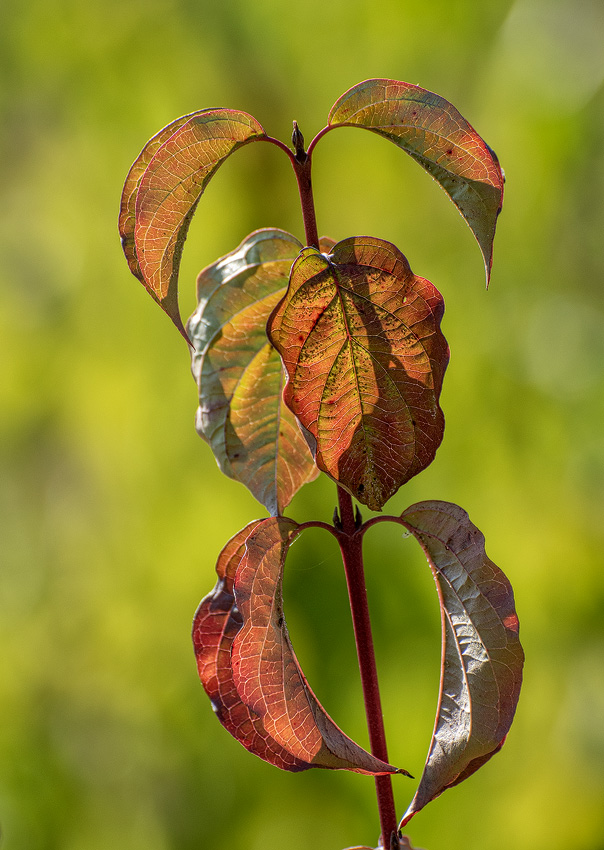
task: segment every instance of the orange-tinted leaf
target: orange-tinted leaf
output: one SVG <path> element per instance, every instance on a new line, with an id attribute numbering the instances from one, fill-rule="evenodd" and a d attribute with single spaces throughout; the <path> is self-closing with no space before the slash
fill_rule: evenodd
<path id="1" fill-rule="evenodd" d="M 402 523 L 419 541 L 426 554 L 436 582 L 440 601 L 443 633 L 443 651 L 439 702 L 433 735 L 425 768 L 418 789 L 401 825 L 446 789 L 464 780 L 500 750 L 512 722 L 520 692 L 524 655 L 518 636 L 519 628 L 511 585 L 505 575 L 486 555 L 483 535 L 471 522 L 466 512 L 452 503 L 429 501 L 410 506 L 401 516 Z"/>
<path id="2" fill-rule="evenodd" d="M 504 177 L 495 154 L 451 103 L 440 96 L 412 84 L 388 79 L 372 79 L 354 86 L 335 103 L 329 115 L 329 126 L 360 126 L 387 138 L 403 149 L 439 182 L 458 208 L 477 239 L 484 259 L 488 285 L 492 262 L 492 248 L 497 218 L 502 206 Z"/>
<path id="3" fill-rule="evenodd" d="M 186 337 L 178 309 L 177 283 L 181 254 L 191 218 L 208 181 L 231 153 L 246 143 L 265 138 L 264 130 L 254 118 L 246 113 L 227 109 L 208 109 L 176 121 L 149 143 L 137 160 L 127 180 L 122 200 L 121 231 L 125 252 L 131 269 Z M 131 239 L 134 224 L 134 245 Z"/>
<path id="4" fill-rule="evenodd" d="M 285 379 L 280 357 L 267 338 L 266 323 L 270 313 L 285 293 L 292 263 L 303 246 L 296 238 L 281 230 L 265 229 L 253 232 L 232 252 L 202 271 L 198 279 L 198 308 L 187 324 L 188 335 L 193 343 L 192 369 L 199 388 L 199 406 L 196 420 L 197 430 L 211 446 L 221 469 L 225 474 L 245 484 L 259 501 L 274 515 L 281 514 L 298 490 L 318 472 L 294 416 L 283 401 L 282 392 Z"/>
<path id="5" fill-rule="evenodd" d="M 147 143 L 131 167 L 126 179 L 123 189 L 120 208 L 119 223 L 119 230 L 123 249 L 131 272 L 144 284 L 144 278 L 139 266 L 134 243 L 136 198 L 141 179 L 149 163 L 161 145 L 170 138 L 177 129 L 198 113 L 193 113 L 182 117 L 166 126 Z M 151 296 L 158 300 L 154 292 L 150 291 Z"/>
<path id="6" fill-rule="evenodd" d="M 250 710 L 261 718 L 264 728 L 272 739 L 297 758 L 313 766 L 373 774 L 396 773 L 395 768 L 380 761 L 359 747 L 337 727 L 319 703 L 305 679 L 292 648 L 284 619 L 282 597 L 283 566 L 292 535 L 296 534 L 297 524 L 285 518 L 269 518 L 256 527 L 246 539 L 245 553 L 240 562 L 235 579 L 235 599 L 244 623 L 235 637 L 232 649 L 233 678 L 240 697 Z"/>
<path id="7" fill-rule="evenodd" d="M 255 521 L 232 538 L 220 554 L 216 569 L 219 578 L 216 587 L 201 603 L 195 615 L 192 634 L 199 675 L 216 715 L 225 728 L 248 750 L 268 762 L 285 770 L 296 771 L 308 769 L 311 765 L 294 757 L 267 734 L 260 718 L 242 702 L 234 685 L 231 666 L 231 648 L 234 637 L 242 626 L 242 618 L 236 606 L 233 591 L 233 583 L 236 570 L 245 551 L 245 540 L 263 521 Z"/>
<path id="8" fill-rule="evenodd" d="M 312 248 L 305 248 L 293 265 L 287 295 L 273 313 L 268 325 L 270 338 L 281 355 L 289 376 L 284 399 L 308 433 L 317 465 L 372 509 L 379 510 L 401 485 L 426 467 L 432 460 L 443 436 L 444 420 L 438 401 L 449 350 L 439 327 L 444 308 L 442 298 L 432 283 L 413 274 L 404 255 L 393 244 L 371 237 L 354 237 L 338 243 L 328 258 Z"/>

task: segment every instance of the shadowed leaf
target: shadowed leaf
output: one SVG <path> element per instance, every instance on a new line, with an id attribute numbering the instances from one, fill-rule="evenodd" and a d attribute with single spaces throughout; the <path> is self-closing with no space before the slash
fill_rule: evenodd
<path id="1" fill-rule="evenodd" d="M 492 262 L 492 250 L 496 221 L 502 205 L 504 177 L 495 154 L 451 103 L 440 96 L 412 84 L 386 79 L 373 79 L 358 84 L 345 93 L 333 106 L 329 116 L 329 126 L 361 126 L 386 138 L 403 149 L 439 182 L 458 208 L 477 239 L 484 259 L 488 286 Z"/>
<path id="2" fill-rule="evenodd" d="M 270 313 L 285 293 L 292 263 L 303 247 L 296 238 L 281 230 L 265 229 L 250 234 L 235 250 L 201 272 L 197 284 L 198 308 L 187 324 L 187 330 L 195 349 L 192 353 L 192 370 L 199 387 L 199 404 L 196 421 L 197 430 L 210 444 L 223 473 L 246 485 L 255 497 L 274 515 L 280 514 L 303 484 L 315 477 L 318 472 L 294 417 L 283 401 L 282 393 L 285 377 L 280 357 L 267 338 L 266 323 Z"/>
<path id="3" fill-rule="evenodd" d="M 120 227 L 125 252 L 131 269 L 152 296 L 163 308 L 186 339 L 178 307 L 177 283 L 181 255 L 189 224 L 200 197 L 212 176 L 229 155 L 245 143 L 266 138 L 263 128 L 254 118 L 246 113 L 227 109 L 208 109 L 179 120 L 169 126 L 146 146 L 131 170 L 123 194 Z M 134 225 L 134 244 L 131 236 Z"/>
<path id="4" fill-rule="evenodd" d="M 505 575 L 486 555 L 483 536 L 460 507 L 447 502 L 429 501 L 410 506 L 401 516 L 401 521 L 420 543 L 426 554 L 436 582 L 440 601 L 443 633 L 443 651 L 439 702 L 433 735 L 425 768 L 416 794 L 401 823 L 403 825 L 429 802 L 448 788 L 466 779 L 500 749 L 512 722 L 520 692 L 524 655 L 518 636 L 519 628 L 511 585 Z"/>
<path id="5" fill-rule="evenodd" d="M 296 771 L 308 769 L 311 765 L 294 757 L 267 734 L 260 718 L 242 702 L 234 685 L 230 660 L 233 639 L 241 627 L 242 619 L 236 606 L 233 591 L 233 583 L 236 570 L 245 551 L 245 540 L 263 521 L 255 521 L 232 538 L 220 554 L 216 568 L 218 579 L 216 587 L 201 603 L 195 615 L 192 634 L 199 675 L 216 715 L 225 728 L 248 750 L 268 762 L 285 770 Z"/>
<path id="6" fill-rule="evenodd" d="M 336 726 L 317 700 L 305 679 L 292 648 L 284 619 L 282 596 L 283 565 L 291 539 L 299 526 L 284 518 L 269 518 L 256 527 L 246 539 L 245 553 L 238 567 L 235 582 L 235 599 L 243 620 L 243 626 L 235 637 L 232 649 L 232 665 L 234 682 L 242 701 L 261 718 L 264 727 L 270 737 L 297 758 L 314 766 L 375 774 L 400 772 L 361 749 Z"/>
<path id="7" fill-rule="evenodd" d="M 329 258 L 311 248 L 305 248 L 293 265 L 287 295 L 272 314 L 268 324 L 269 337 L 281 355 L 288 375 L 284 399 L 308 434 L 317 465 L 372 509 L 379 510 L 401 485 L 429 465 L 443 436 L 444 420 L 438 401 L 449 350 L 439 327 L 444 308 L 442 298 L 432 283 L 413 274 L 404 255 L 393 244 L 371 237 L 353 237 L 336 244 Z"/>

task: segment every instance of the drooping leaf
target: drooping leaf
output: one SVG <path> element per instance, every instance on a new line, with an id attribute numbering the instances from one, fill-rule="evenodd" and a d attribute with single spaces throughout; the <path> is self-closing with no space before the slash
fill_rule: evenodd
<path id="1" fill-rule="evenodd" d="M 356 85 L 339 98 L 332 108 L 329 117 L 329 126 L 360 126 L 385 137 L 407 152 L 442 186 L 459 210 L 476 237 L 484 259 L 488 286 L 492 263 L 492 248 L 497 218 L 502 207 L 504 178 L 496 155 L 452 104 L 438 95 L 412 84 L 388 79 L 371 79 Z"/>
<path id="2" fill-rule="evenodd" d="M 449 350 L 439 327 L 444 308 L 442 297 L 430 282 L 414 275 L 402 253 L 393 244 L 371 237 L 353 237 L 336 244 L 329 258 L 312 248 L 305 248 L 293 265 L 287 295 L 273 313 L 267 325 L 270 338 L 281 355 L 289 376 L 284 399 L 307 432 L 317 465 L 371 509 L 379 510 L 401 485 L 430 464 L 443 437 L 444 419 L 438 403 Z"/>
<path id="3" fill-rule="evenodd" d="M 246 539 L 246 551 L 237 569 L 235 580 L 235 599 L 244 623 L 235 637 L 232 649 L 233 678 L 240 697 L 250 710 L 258 715 L 270 737 L 297 758 L 313 766 L 375 774 L 402 772 L 377 759 L 358 746 L 337 727 L 322 707 L 311 690 L 300 668 L 292 647 L 284 620 L 282 594 L 283 566 L 292 536 L 296 533 L 297 525 L 290 520 L 281 517 L 265 519 Z"/>
<path id="4" fill-rule="evenodd" d="M 189 224 L 201 195 L 212 176 L 229 155 L 246 143 L 266 138 L 263 128 L 252 116 L 240 111 L 224 109 L 208 109 L 193 114 L 170 125 L 144 149 L 128 177 L 122 200 L 121 231 L 126 256 L 132 270 L 186 338 L 179 312 L 177 290 L 180 259 Z M 134 224 L 134 245 L 131 237 Z"/>
<path id="5" fill-rule="evenodd" d="M 308 769 L 311 765 L 291 755 L 287 750 L 276 743 L 267 733 L 260 718 L 241 701 L 233 680 L 231 665 L 231 650 L 233 639 L 241 627 L 242 618 L 235 604 L 233 585 L 236 570 L 245 552 L 245 540 L 263 521 L 254 521 L 231 539 L 220 554 L 216 568 L 218 581 L 212 593 L 203 599 L 195 615 L 192 635 L 200 679 L 220 722 L 246 749 L 268 762 L 284 770 L 297 771 Z"/>
<path id="6" fill-rule="evenodd" d="M 177 129 L 198 113 L 192 113 L 176 120 L 165 127 L 161 131 L 148 141 L 130 169 L 123 188 L 120 207 L 119 228 L 123 250 L 131 272 L 144 284 L 144 278 L 137 260 L 134 237 L 136 220 L 135 216 L 136 198 L 142 177 L 152 158 L 162 144 L 170 138 Z M 151 296 L 160 303 L 155 292 L 150 291 Z"/>
<path id="7" fill-rule="evenodd" d="M 417 792 L 402 821 L 401 827 L 429 802 L 448 788 L 463 781 L 500 750 L 512 722 L 520 692 L 524 655 L 518 636 L 519 627 L 511 585 L 505 575 L 486 555 L 483 535 L 471 522 L 466 512 L 456 505 L 439 501 L 427 501 L 411 506 L 401 515 L 401 521 L 420 543 L 426 555 L 435 579 L 440 600 L 443 635 L 443 650 L 439 701 L 434 730 L 424 771 Z"/>
<path id="8" fill-rule="evenodd" d="M 193 343 L 192 370 L 199 387 L 199 404 L 196 420 L 197 431 L 210 444 L 223 473 L 246 485 L 255 497 L 274 515 L 281 514 L 302 485 L 317 475 L 318 471 L 294 417 L 283 401 L 282 392 L 285 379 L 280 357 L 266 336 L 266 322 L 272 310 L 285 293 L 292 263 L 302 248 L 299 240 L 282 230 L 265 229 L 253 232 L 233 251 L 202 271 L 197 282 L 198 308 L 187 324 L 188 335 Z"/>

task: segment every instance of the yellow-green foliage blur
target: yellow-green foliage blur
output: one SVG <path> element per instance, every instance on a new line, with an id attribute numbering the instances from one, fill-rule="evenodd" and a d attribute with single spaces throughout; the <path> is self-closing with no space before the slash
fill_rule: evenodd
<path id="1" fill-rule="evenodd" d="M 453 352 L 441 399 L 448 426 L 433 466 L 400 490 L 387 507 L 395 514 L 419 499 L 446 499 L 462 505 L 486 535 L 488 552 L 514 584 L 527 662 L 517 717 L 503 751 L 477 774 L 430 805 L 408 826 L 413 844 L 433 850 L 602 850 L 604 846 L 604 127 L 604 8 L 599 0 L 458 0 L 347 0 L 291 2 L 267 0 L 2 0 L 0 11 L 0 462 L 0 820 L 5 850 L 338 850 L 353 843 L 375 846 L 379 832 L 371 778 L 336 772 L 282 773 L 249 754 L 220 727 L 197 679 L 189 627 L 198 601 L 214 586 L 214 562 L 226 540 L 264 511 L 240 485 L 223 477 L 194 429 L 195 394 L 185 342 L 127 269 L 117 237 L 117 214 L 124 175 L 148 138 L 181 114 L 208 107 L 243 108 L 286 143 L 296 118 L 307 141 L 324 125 L 330 106 L 347 88 L 368 77 L 389 77 L 419 84 L 450 99 L 496 151 L 507 175 L 505 207 L 499 221 L 491 288 L 485 292 L 482 259 L 470 231 L 440 188 L 404 153 L 375 135 L 350 129 L 329 134 L 315 150 L 314 175 L 319 230 L 335 239 L 367 234 L 394 241 L 417 272 L 442 289 L 447 307 L 443 326 Z M 391 759 L 419 777 L 436 709 L 440 644 L 438 604 L 428 568 L 412 542 L 381 526 L 368 535 L 367 567 Z M 333 542 L 317 531 L 295 546 L 286 573 L 286 611 L 295 647 L 315 691 L 335 720 L 363 745 L 367 742 L 341 565 Z M 295 182 L 287 158 L 267 144 L 239 150 L 211 182 L 192 223 L 181 272 L 183 315 L 193 311 L 195 274 L 259 226 L 280 226 L 304 238 Z M 302 490 L 287 513 L 297 520 L 331 519 L 334 483 L 321 479 Z M 414 782 L 396 776 L 396 801 L 401 813 L 413 794 Z"/>

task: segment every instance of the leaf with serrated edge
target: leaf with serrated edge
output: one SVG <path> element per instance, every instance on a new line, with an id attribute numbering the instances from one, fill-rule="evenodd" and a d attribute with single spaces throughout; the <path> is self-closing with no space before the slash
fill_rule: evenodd
<path id="1" fill-rule="evenodd" d="M 413 274 L 404 255 L 391 243 L 371 237 L 352 237 L 336 244 L 328 258 L 312 248 L 304 248 L 292 268 L 287 295 L 274 311 L 267 326 L 271 340 L 280 353 L 289 377 L 283 398 L 307 432 L 317 465 L 369 508 L 379 510 L 399 487 L 430 464 L 443 437 L 444 419 L 438 400 L 448 359 L 448 348 L 439 326 L 444 307 L 441 295 L 430 282 Z"/>
<path id="2" fill-rule="evenodd" d="M 213 591 L 203 599 L 195 615 L 192 635 L 200 679 L 220 722 L 247 750 L 279 768 L 291 771 L 307 770 L 313 765 L 296 758 L 275 742 L 267 733 L 260 718 L 242 702 L 234 685 L 231 666 L 231 648 L 234 637 L 242 626 L 242 618 L 235 604 L 233 582 L 236 570 L 245 551 L 245 540 L 263 521 L 254 521 L 231 539 L 221 552 L 216 567 L 218 581 Z"/>
<path id="3" fill-rule="evenodd" d="M 497 218 L 502 208 L 504 178 L 496 155 L 452 104 L 438 95 L 412 84 L 388 79 L 371 79 L 356 85 L 339 98 L 332 108 L 328 120 L 329 127 L 344 126 L 359 126 L 385 137 L 407 152 L 418 163 L 443 187 L 463 216 L 476 238 L 484 259 L 488 286 L 492 263 L 492 249 Z"/>
<path id="4" fill-rule="evenodd" d="M 280 357 L 267 338 L 266 322 L 272 310 L 285 293 L 292 262 L 303 247 L 295 237 L 277 228 L 254 231 L 233 251 L 202 271 L 197 282 L 198 308 L 188 322 L 187 331 L 194 346 L 191 369 L 199 387 L 199 404 L 196 420 L 197 431 L 210 444 L 222 472 L 246 485 L 272 515 L 281 514 L 298 490 L 319 473 L 294 417 L 284 402 L 282 393 L 285 377 Z"/>
<path id="5" fill-rule="evenodd" d="M 177 289 L 180 259 L 189 224 L 198 202 L 209 180 L 230 154 L 246 143 L 266 138 L 263 128 L 252 116 L 240 111 L 224 109 L 210 109 L 194 114 L 183 123 L 175 122 L 176 129 L 155 151 L 137 185 L 134 207 L 134 252 L 143 284 L 170 317 L 186 339 L 186 334 L 179 314 Z M 124 235 L 128 238 L 128 230 L 131 226 L 131 217 L 126 215 L 127 228 Z M 131 210 L 133 203 L 128 194 L 125 205 Z"/>
<path id="6" fill-rule="evenodd" d="M 244 623 L 234 639 L 231 656 L 234 682 L 242 701 L 261 718 L 264 728 L 271 737 L 294 756 L 317 767 L 352 770 L 360 773 L 377 774 L 402 772 L 366 752 L 345 735 L 332 721 L 313 694 L 300 668 L 292 647 L 284 620 L 282 596 L 283 566 L 290 542 L 299 527 L 292 521 L 281 517 L 265 519 L 246 539 L 245 552 L 235 575 L 235 599 Z"/>
<path id="7" fill-rule="evenodd" d="M 443 636 L 443 651 L 439 701 L 435 725 L 426 765 L 416 794 L 401 823 L 401 827 L 429 802 L 445 790 L 467 778 L 501 748 L 513 719 L 521 686 L 524 655 L 518 636 L 519 627 L 511 585 L 505 575 L 486 555 L 483 535 L 471 522 L 466 512 L 456 505 L 438 500 L 414 504 L 401 515 L 401 522 L 416 538 L 424 550 L 435 579 L 440 600 Z"/>

